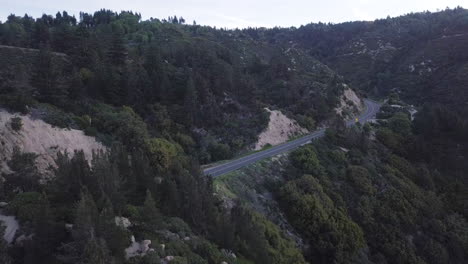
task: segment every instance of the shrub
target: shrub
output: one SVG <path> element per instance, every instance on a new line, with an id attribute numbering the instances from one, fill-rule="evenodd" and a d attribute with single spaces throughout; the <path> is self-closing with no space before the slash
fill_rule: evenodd
<path id="1" fill-rule="evenodd" d="M 72 114 L 68 113 L 57 107 L 52 105 L 46 104 L 42 104 L 38 107 L 37 111 L 40 116 L 41 114 L 41 118 L 47 123 L 60 128 L 67 128 L 71 127 L 76 126 L 75 121 L 76 117 Z"/>
<path id="2" fill-rule="evenodd" d="M 96 128 L 94 127 L 86 127 L 84 130 L 85 135 L 95 137 L 98 135 L 98 132 Z"/>
<path id="3" fill-rule="evenodd" d="M 323 168 L 320 164 L 315 148 L 310 144 L 293 151 L 290 156 L 292 163 L 295 167 L 300 169 L 304 171 L 305 173 L 309 173 L 314 175 L 318 175 L 322 172 Z"/>
<path id="4" fill-rule="evenodd" d="M 21 130 L 23 126 L 22 119 L 19 117 L 12 117 L 10 120 L 10 124 L 12 129 L 17 132 Z"/>
<path id="5" fill-rule="evenodd" d="M 228 159 L 232 157 L 232 153 L 230 148 L 229 145 L 221 143 L 213 142 L 208 148 L 209 152 L 211 155 L 212 161 L 223 160 Z"/>
<path id="6" fill-rule="evenodd" d="M 37 192 L 24 192 L 16 195 L 12 202 L 7 207 L 8 211 L 18 217 L 19 220 L 23 222 L 27 221 L 31 221 L 35 219 L 39 213 L 39 208 L 43 201 L 43 198 L 41 194 Z"/>
<path id="7" fill-rule="evenodd" d="M 160 171 L 164 171 L 168 169 L 171 165 L 175 159 L 178 154 L 183 152 L 182 148 L 178 144 L 169 142 L 168 140 L 161 138 L 153 138 L 147 141 L 148 154 L 149 153 L 152 165 L 156 167 Z"/>

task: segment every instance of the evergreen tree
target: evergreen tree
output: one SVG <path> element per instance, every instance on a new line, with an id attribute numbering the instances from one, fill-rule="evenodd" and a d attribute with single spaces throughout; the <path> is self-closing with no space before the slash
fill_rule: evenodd
<path id="1" fill-rule="evenodd" d="M 39 212 L 34 222 L 34 235 L 31 243 L 27 244 L 27 250 L 25 260 L 29 263 L 42 263 L 46 264 L 55 262 L 54 253 L 56 249 L 65 238 L 65 234 L 62 226 L 59 226 L 55 221 L 52 209 L 46 194 L 42 194 L 41 202 L 38 211 Z"/>
<path id="2" fill-rule="evenodd" d="M 79 247 L 84 250 L 89 240 L 96 239 L 96 229 L 98 222 L 98 211 L 97 207 L 93 198 L 85 188 L 81 193 L 81 198 L 76 207 L 75 212 L 75 218 L 73 230 L 72 234 L 74 239 L 78 243 Z"/>
<path id="3" fill-rule="evenodd" d="M 105 204 L 99 215 L 99 219 L 97 228 L 96 232 L 96 236 L 103 239 L 106 243 L 106 245 L 110 253 L 113 258 L 122 260 L 124 259 L 125 249 L 129 244 L 130 240 L 130 234 L 124 229 L 116 225 L 115 219 L 115 215 L 113 211 L 112 205 L 109 199 L 105 196 Z"/>
<path id="4" fill-rule="evenodd" d="M 193 79 L 190 74 L 189 77 L 187 81 L 185 93 L 184 98 L 184 112 L 185 122 L 187 126 L 191 126 L 197 123 L 198 113 L 199 102 L 198 98 L 198 94 L 196 88 L 195 88 Z"/>
<path id="5" fill-rule="evenodd" d="M 114 65 L 119 67 L 124 66 L 127 56 L 128 52 L 125 46 L 123 34 L 120 31 L 124 30 L 120 28 L 116 28 L 112 33 L 110 39 L 110 45 L 107 52 L 107 59 Z"/>
<path id="6" fill-rule="evenodd" d="M 12 264 L 11 259 L 8 253 L 8 246 L 6 242 L 3 238 L 4 237 L 4 233 L 5 227 L 2 225 L 0 225 L 0 263 L 7 264 Z"/>
<path id="7" fill-rule="evenodd" d="M 150 101 L 160 101 L 164 93 L 163 86 L 163 78 L 168 78 L 164 76 L 164 66 L 161 59 L 160 49 L 159 46 L 153 44 L 153 45 L 149 46 L 145 51 L 145 60 L 143 65 L 151 82 L 151 85 L 145 87 L 144 94 L 145 98 L 146 98 Z"/>
<path id="8" fill-rule="evenodd" d="M 48 45 L 44 45 L 46 46 L 42 46 L 36 59 L 34 66 L 34 71 L 32 77 L 32 85 L 37 89 L 38 93 L 38 97 L 41 101 L 51 103 L 51 104 L 62 105 L 66 99 L 68 91 L 63 85 L 62 81 L 59 78 L 58 73 L 54 65 L 53 56 Z"/>
<path id="9" fill-rule="evenodd" d="M 86 264 L 107 264 L 114 263 L 109 255 L 109 251 L 107 248 L 106 242 L 103 239 L 99 238 L 91 237 L 86 244 L 83 255 L 81 263 Z"/>
<path id="10" fill-rule="evenodd" d="M 159 226 L 161 225 L 161 221 L 162 221 L 160 212 L 156 206 L 156 203 L 150 191 L 148 189 L 146 192 L 146 197 L 143 205 L 141 215 L 143 224 L 144 222 L 145 224 L 145 228 L 148 230 L 153 230 Z"/>
<path id="11" fill-rule="evenodd" d="M 126 102 L 129 105 L 134 105 L 135 111 L 140 113 L 144 111 L 144 105 L 151 103 L 150 98 L 145 97 L 145 92 L 147 92 L 148 87 L 151 87 L 151 82 L 150 78 L 147 73 L 145 68 L 142 65 L 139 64 L 131 66 L 128 75 L 127 95 Z"/>

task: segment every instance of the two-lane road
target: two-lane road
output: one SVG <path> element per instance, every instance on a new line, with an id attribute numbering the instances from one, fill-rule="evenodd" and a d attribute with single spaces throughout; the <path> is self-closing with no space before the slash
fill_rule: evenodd
<path id="1" fill-rule="evenodd" d="M 235 170 L 253 163 L 257 161 L 283 153 L 299 147 L 303 145 L 308 143 L 314 139 L 321 137 L 325 134 L 325 129 L 320 129 L 310 134 L 294 140 L 272 147 L 266 150 L 257 152 L 240 158 L 235 160 L 230 161 L 217 166 L 205 169 L 203 174 L 209 175 L 213 177 L 217 177 L 223 174 L 228 173 Z M 359 123 L 364 123 L 373 118 L 380 108 L 380 104 L 371 100 L 365 99 L 364 102 L 366 106 L 366 110 L 359 118 Z M 356 122 L 355 120 L 351 120 L 346 122 L 346 126 L 353 126 Z"/>

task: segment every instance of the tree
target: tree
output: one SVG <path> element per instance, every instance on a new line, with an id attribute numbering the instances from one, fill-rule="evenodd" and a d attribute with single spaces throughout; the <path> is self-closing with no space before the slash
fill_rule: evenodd
<path id="1" fill-rule="evenodd" d="M 35 161 L 38 155 L 35 153 L 21 153 L 19 147 L 15 146 L 13 149 L 13 154 L 11 158 L 7 163 L 9 167 L 13 172 L 4 176 L 5 179 L 4 186 L 6 192 L 14 192 L 19 190 L 23 192 L 27 192 L 36 191 L 39 189 L 39 173 Z"/>
<path id="2" fill-rule="evenodd" d="M 98 210 L 94 200 L 90 193 L 85 189 L 81 193 L 81 198 L 78 203 L 75 210 L 75 218 L 73 230 L 72 234 L 74 239 L 78 244 L 83 251 L 90 240 L 97 238 L 96 237 L 96 229 L 98 222 Z"/>
<path id="3" fill-rule="evenodd" d="M 110 200 L 105 197 L 104 196 L 105 204 L 99 215 L 98 220 L 98 225 L 96 231 L 97 242 L 101 243 L 105 242 L 106 247 L 109 251 L 109 255 L 116 259 L 125 259 L 125 248 L 129 247 L 130 241 L 130 233 L 126 229 L 116 225 L 115 219 L 115 215 Z M 102 238 L 102 242 L 98 241 Z"/>
<path id="4" fill-rule="evenodd" d="M 187 126 L 191 126 L 195 124 L 197 124 L 198 112 L 199 103 L 197 90 L 196 89 L 194 85 L 194 82 L 190 74 L 187 83 L 184 98 L 184 102 L 185 122 Z"/>
<path id="5" fill-rule="evenodd" d="M 160 226 L 162 222 L 161 215 L 157 207 L 156 208 L 156 203 L 150 191 L 148 189 L 146 192 L 146 197 L 140 214 L 146 230 L 153 230 Z"/>
<path id="6" fill-rule="evenodd" d="M 112 161 L 110 155 L 100 151 L 94 155 L 92 162 L 92 168 L 91 177 L 95 179 L 98 187 L 95 197 L 108 201 L 115 212 L 121 212 L 123 209 L 126 203 L 124 195 L 122 188 L 123 180 L 123 175 L 120 174 L 120 171 L 115 161 Z M 111 150 L 112 152 L 116 150 Z"/>
<path id="7" fill-rule="evenodd" d="M 347 216 L 342 208 L 338 208 L 330 198 L 324 191 L 323 187 L 316 178 L 310 175 L 305 175 L 300 178 L 289 182 L 281 188 L 279 193 L 280 203 L 292 225 L 300 230 L 304 238 L 308 240 L 311 245 L 315 245 L 310 250 L 311 258 L 314 262 L 331 263 L 342 263 L 356 254 L 357 250 L 363 247 L 365 243 L 364 235 L 360 227 Z"/>
<path id="8" fill-rule="evenodd" d="M 118 28 L 114 29 L 111 35 L 110 40 L 110 45 L 107 52 L 107 59 L 115 66 L 124 66 L 126 58 L 128 53 L 125 45 L 123 32 L 120 32 L 124 29 Z"/>
<path id="9" fill-rule="evenodd" d="M 148 152 L 150 156 L 150 160 L 151 164 L 161 172 L 167 171 L 171 166 L 176 159 L 179 153 L 182 153 L 182 148 L 178 144 L 169 142 L 168 140 L 161 138 L 153 138 L 147 141 Z"/>
<path id="10" fill-rule="evenodd" d="M 11 259 L 8 253 L 8 246 L 5 240 L 3 239 L 5 227 L 2 225 L 0 225 L 0 263 L 8 264 L 12 264 Z"/>
<path id="11" fill-rule="evenodd" d="M 291 155 L 291 159 L 294 166 L 301 169 L 306 173 L 312 174 L 316 176 L 320 175 L 323 169 L 318 159 L 316 151 L 313 145 L 309 144 L 294 151 Z"/>
<path id="12" fill-rule="evenodd" d="M 135 106 L 135 110 L 138 112 L 143 112 L 146 102 L 152 102 L 146 98 L 145 93 L 149 86 L 151 88 L 151 81 L 145 69 L 142 65 L 138 64 L 130 68 L 128 75 L 128 83 L 127 87 L 128 91 L 126 92 L 127 96 L 126 100 L 126 104 Z"/>
<path id="13" fill-rule="evenodd" d="M 409 135 L 411 132 L 411 120 L 409 119 L 407 114 L 400 112 L 396 112 L 388 121 L 388 127 L 393 131 L 401 135 Z"/>
<path id="14" fill-rule="evenodd" d="M 111 259 L 109 256 L 109 251 L 107 248 L 106 242 L 103 239 L 99 238 L 92 237 L 86 244 L 83 255 L 82 260 L 83 258 L 83 264 L 105 264 L 112 263 Z"/>
<path id="15" fill-rule="evenodd" d="M 56 69 L 55 62 L 49 46 L 47 45 L 41 47 L 34 66 L 34 70 L 32 76 L 32 84 L 37 90 L 39 94 L 38 96 L 39 100 L 60 106 L 63 105 L 66 99 L 68 92 L 66 88 L 63 84 Z"/>
<path id="16" fill-rule="evenodd" d="M 66 235 L 62 226 L 56 223 L 54 217 L 53 212 L 46 194 L 43 193 L 41 197 L 39 206 L 38 207 L 38 212 L 35 216 L 34 223 L 34 235 L 31 242 L 27 243 L 25 259 L 27 263 L 51 263 L 55 261 L 54 253 L 56 249 L 65 238 Z"/>

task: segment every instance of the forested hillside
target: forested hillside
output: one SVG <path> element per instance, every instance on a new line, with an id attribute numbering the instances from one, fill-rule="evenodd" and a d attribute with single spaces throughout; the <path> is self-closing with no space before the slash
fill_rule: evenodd
<path id="1" fill-rule="evenodd" d="M 286 177 L 287 183 L 276 189 L 277 198 L 291 223 L 311 246 L 306 256 L 313 263 L 347 262 L 364 263 L 465 263 L 468 246 L 467 213 L 466 148 L 466 122 L 455 114 L 437 107 L 425 109 L 416 115 L 414 122 L 410 121 L 410 114 L 401 108 L 387 107 L 386 117 L 382 117 L 379 125 L 359 127 L 346 130 L 329 130 L 325 139 L 315 144 L 304 147 L 291 154 L 291 166 Z M 454 140 L 463 145 L 453 149 Z"/>
<path id="2" fill-rule="evenodd" d="M 371 22 L 352 22 L 333 25 L 327 24 L 311 24 L 303 26 L 293 31 L 286 30 L 276 41 L 284 42 L 292 41 L 345 77 L 353 86 L 374 95 L 387 95 L 392 91 L 400 92 L 403 99 L 408 102 L 418 104 L 429 103 L 441 103 L 453 109 L 467 111 L 466 102 L 468 98 L 466 87 L 468 75 L 466 47 L 468 43 L 468 10 L 457 8 L 434 13 L 427 12 L 410 14 L 398 17 L 381 19 Z"/>
<path id="3" fill-rule="evenodd" d="M 333 109 L 337 104 L 343 89 L 343 80 L 330 69 L 300 50 L 291 49 L 254 39 L 244 31 L 227 31 L 194 25 L 185 25 L 181 19 L 141 21 L 140 15 L 129 12 L 115 13 L 102 9 L 93 15 L 82 13 L 79 21 L 65 12 L 59 13 L 54 17 L 45 15 L 37 20 L 27 17 L 10 16 L 0 27 L 0 43 L 9 47 L 0 47 L 3 63 L 6 67 L 0 71 L 3 80 L 1 90 L 7 104 L 12 107 L 35 101 L 52 104 L 67 112 L 80 116 L 87 115 L 93 117 L 93 111 L 84 105 L 103 103 L 115 106 L 130 106 L 147 124 L 152 136 L 163 137 L 178 143 L 189 153 L 197 156 L 202 163 L 227 158 L 252 146 L 258 134 L 266 127 L 268 114 L 262 108 L 266 106 L 279 107 L 287 111 L 305 127 L 312 129 L 319 123 L 334 115 Z M 90 131 L 98 128 L 94 127 L 82 127 Z M 26 48 L 14 50 L 11 46 Z"/>
<path id="4" fill-rule="evenodd" d="M 82 130 L 105 147 L 87 159 L 84 152 L 59 152 L 47 178 L 36 166 L 37 153 L 27 153 L 16 147 L 9 160 L 3 160 L 0 178 L 0 216 L 14 216 L 19 228 L 7 245 L 0 238 L 0 263 L 117 263 L 182 263 L 199 264 L 240 263 L 465 263 L 468 251 L 467 214 L 468 128 L 467 109 L 468 11 L 459 8 L 435 13 L 419 13 L 367 22 L 352 22 L 340 24 L 311 24 L 297 28 L 255 28 L 228 30 L 186 23 L 182 17 L 142 20 L 138 13 L 102 10 L 76 18 L 64 12 L 37 18 L 11 15 L 0 24 L 0 107 L 16 115 L 3 124 L 10 135 L 26 135 L 20 113 L 28 116 L 29 125 L 37 118 L 57 127 Z M 304 243 L 297 245 L 291 235 L 240 199 L 228 205 L 213 191 L 212 179 L 202 174 L 201 165 L 242 155 L 254 147 L 258 136 L 267 126 L 269 114 L 264 108 L 278 109 L 310 131 L 321 125 L 331 126 L 324 139 L 292 152 L 282 167 L 270 175 L 281 175 L 281 182 L 269 181 L 266 186 L 279 206 L 283 218 Z M 354 89 L 358 95 L 388 100 L 379 113 L 376 124 L 346 128 L 336 108 L 353 102 L 342 101 L 345 89 Z M 419 113 L 409 112 L 406 103 L 415 104 Z"/>
<path id="5" fill-rule="evenodd" d="M 226 210 L 213 195 L 211 180 L 200 174 L 199 164 L 227 158 L 253 147 L 258 135 L 268 123 L 268 114 L 263 107 L 280 108 L 309 129 L 333 117 L 345 86 L 341 77 L 319 62 L 301 51 L 258 41 L 242 31 L 227 31 L 194 25 L 186 25 L 182 18 L 142 21 L 140 16 L 131 12 L 114 13 L 105 9 L 91 14 L 81 13 L 79 21 L 65 12 L 39 18 L 10 16 L 6 22 L 0 24 L 0 49 L 2 64 L 0 71 L 0 104 L 9 110 L 25 113 L 59 127 L 81 129 L 107 146 L 108 152 L 98 152 L 91 161 L 86 161 L 82 152 L 61 154 L 57 158 L 49 180 L 45 181 L 35 163 L 37 153 L 23 153 L 18 149 L 7 163 L 0 190 L 0 200 L 8 202 L 3 213 L 16 216 L 20 226 L 13 245 L 1 254 L 6 263 L 156 263 L 162 262 L 189 263 L 304 263 L 301 251 L 277 227 L 260 215 L 240 205 Z M 21 118 L 12 118 L 5 126 L 21 135 L 23 129 Z"/>

